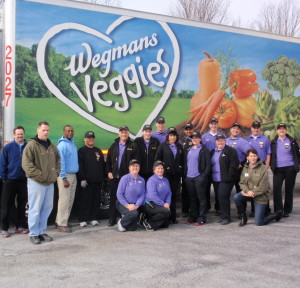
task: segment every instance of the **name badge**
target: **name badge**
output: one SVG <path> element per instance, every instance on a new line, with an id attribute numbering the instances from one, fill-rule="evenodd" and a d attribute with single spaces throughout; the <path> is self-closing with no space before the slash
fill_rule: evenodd
<path id="1" fill-rule="evenodd" d="M 249 173 L 245 173 L 245 177 L 249 177 Z"/>

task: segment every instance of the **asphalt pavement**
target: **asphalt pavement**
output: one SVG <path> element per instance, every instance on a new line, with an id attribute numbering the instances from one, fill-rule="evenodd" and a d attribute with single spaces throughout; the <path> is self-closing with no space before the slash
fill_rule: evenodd
<path id="1" fill-rule="evenodd" d="M 249 218 L 248 224 L 244 227 L 239 227 L 236 210 L 233 203 L 231 211 L 233 221 L 228 225 L 223 226 L 218 223 L 213 210 L 208 213 L 208 224 L 200 227 L 184 224 L 187 218 L 179 218 L 179 224 L 172 225 L 168 228 L 153 232 L 148 232 L 143 229 L 133 232 L 119 232 L 116 226 L 107 228 L 107 220 L 101 220 L 99 226 L 93 227 L 80 228 L 76 220 L 72 220 L 73 232 L 69 234 L 58 232 L 54 226 L 49 226 L 47 233 L 53 237 L 54 241 L 34 246 L 29 240 L 28 235 L 12 234 L 10 238 L 0 238 L 0 287 L 27 287 L 123 287 L 163 288 L 172 287 L 210 287 L 227 288 L 241 287 L 245 288 L 262 287 L 299 288 L 300 282 L 300 174 L 298 174 L 294 197 L 294 208 L 290 217 L 268 225 L 259 227 L 254 224 L 254 218 Z"/>

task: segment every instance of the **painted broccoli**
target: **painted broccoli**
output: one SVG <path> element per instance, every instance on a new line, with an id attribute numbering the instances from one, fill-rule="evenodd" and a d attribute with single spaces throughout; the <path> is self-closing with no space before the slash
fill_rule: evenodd
<path id="1" fill-rule="evenodd" d="M 294 96 L 295 91 L 300 84 L 300 67 L 295 59 L 289 59 L 285 56 L 279 56 L 277 60 L 268 62 L 266 66 L 262 72 L 262 79 L 269 81 L 268 86 L 269 90 L 280 91 L 280 99 L 285 99 L 283 98 Z"/>

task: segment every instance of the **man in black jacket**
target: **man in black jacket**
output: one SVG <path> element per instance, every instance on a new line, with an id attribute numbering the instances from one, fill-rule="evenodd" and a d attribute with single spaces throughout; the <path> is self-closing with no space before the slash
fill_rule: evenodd
<path id="1" fill-rule="evenodd" d="M 78 177 L 78 181 L 80 181 L 79 204 L 79 219 L 81 227 L 86 227 L 89 221 L 92 226 L 98 225 L 97 216 L 100 200 L 100 193 L 101 187 L 105 177 L 105 166 L 104 157 L 101 149 L 94 146 L 95 142 L 95 135 L 93 131 L 86 131 L 84 139 L 85 145 L 78 150 L 78 158 L 79 166 Z"/>
<path id="2" fill-rule="evenodd" d="M 130 160 L 134 159 L 138 159 L 138 150 L 136 144 L 132 142 L 129 138 L 129 130 L 127 126 L 121 126 L 119 129 L 119 136 L 114 142 L 111 146 L 108 151 L 106 164 L 107 168 L 108 177 L 110 180 L 110 196 L 109 219 L 108 226 L 115 226 L 117 217 L 116 203 L 117 197 L 116 195 L 119 182 L 121 177 L 129 172 L 129 168 L 128 170 Z"/>
<path id="3" fill-rule="evenodd" d="M 143 130 L 143 136 L 141 137 L 137 137 L 134 141 L 134 143 L 136 143 L 138 150 L 140 165 L 140 170 L 139 174 L 145 179 L 145 183 L 153 174 L 153 167 L 155 155 L 157 151 L 157 149 L 160 144 L 159 140 L 156 138 L 152 137 L 152 127 L 149 125 L 144 125 Z"/>

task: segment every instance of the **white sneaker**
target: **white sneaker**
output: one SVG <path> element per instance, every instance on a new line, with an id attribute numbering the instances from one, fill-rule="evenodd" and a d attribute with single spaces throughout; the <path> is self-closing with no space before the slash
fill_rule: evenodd
<path id="1" fill-rule="evenodd" d="M 121 219 L 119 219 L 117 225 L 119 231 L 121 232 L 125 232 L 126 230 L 121 224 Z"/>
<path id="2" fill-rule="evenodd" d="M 87 222 L 81 222 L 80 225 L 80 227 L 87 227 Z"/>
<path id="3" fill-rule="evenodd" d="M 94 220 L 89 223 L 93 226 L 99 225 L 99 222 L 96 220 Z"/>

